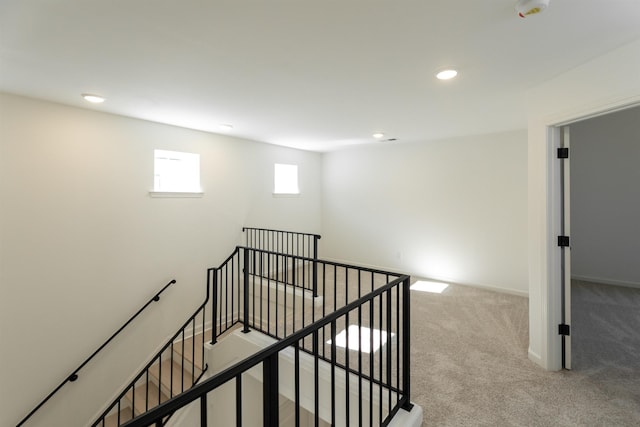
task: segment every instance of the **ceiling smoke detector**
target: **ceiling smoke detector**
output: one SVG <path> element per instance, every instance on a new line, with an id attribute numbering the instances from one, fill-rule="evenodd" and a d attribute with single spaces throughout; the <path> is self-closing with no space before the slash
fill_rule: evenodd
<path id="1" fill-rule="evenodd" d="M 550 0 L 519 0 L 515 7 L 516 10 L 521 18 L 524 18 L 528 16 L 537 14 L 543 11 L 548 7 Z"/>

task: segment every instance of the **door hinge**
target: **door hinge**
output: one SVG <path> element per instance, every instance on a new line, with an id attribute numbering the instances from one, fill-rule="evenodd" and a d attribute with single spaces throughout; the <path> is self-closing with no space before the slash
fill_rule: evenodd
<path id="1" fill-rule="evenodd" d="M 558 331 L 559 335 L 566 336 L 570 336 L 570 325 L 564 324 L 559 324 L 558 327 L 559 325 Z"/>
<path id="2" fill-rule="evenodd" d="M 569 148 L 567 147 L 562 147 L 557 149 L 557 158 L 560 159 L 568 159 L 569 157 Z"/>
<path id="3" fill-rule="evenodd" d="M 561 247 L 569 247 L 570 245 L 570 240 L 569 236 L 558 236 L 558 246 Z"/>

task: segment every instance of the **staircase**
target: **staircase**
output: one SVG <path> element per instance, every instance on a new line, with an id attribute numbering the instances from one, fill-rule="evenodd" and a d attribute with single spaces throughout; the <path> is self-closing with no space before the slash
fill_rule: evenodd
<path id="1" fill-rule="evenodd" d="M 416 419 L 422 415 L 410 404 L 409 277 L 401 274 L 319 260 L 317 256 L 317 235 L 258 229 L 243 229 L 247 233 L 247 247 L 238 246 L 219 267 L 208 269 L 206 299 L 91 425 L 95 427 L 145 427 L 151 425 L 238 425 L 274 426 L 342 425 L 346 418 L 354 425 L 420 425 L 392 422 L 400 414 L 405 413 Z M 220 341 L 226 336 L 266 338 L 259 346 L 244 339 L 244 353 L 237 348 L 225 358 L 215 354 L 226 346 Z M 207 423 L 207 411 L 216 415 Z M 26 419 L 43 405 L 45 399 Z M 374 348 L 376 342 L 384 344 Z M 194 417 L 187 422 L 185 416 Z"/>
<path id="2" fill-rule="evenodd" d="M 413 406 L 409 400 L 409 276 L 245 247 L 239 247 L 220 267 L 209 271 L 209 284 L 214 316 L 210 316 L 212 334 L 190 340 L 188 335 L 171 343 L 173 358 L 164 353 L 123 397 L 117 413 L 108 415 L 120 419 L 132 413 L 135 419 L 126 426 L 163 425 L 169 416 L 176 416 L 175 425 L 246 425 L 250 426 L 315 425 L 342 425 L 347 418 L 353 425 L 388 425 L 398 413 L 410 413 Z M 270 341 L 263 346 L 240 344 L 228 358 L 213 355 L 222 347 L 221 334 L 241 324 L 243 333 L 236 331 L 234 336 L 255 339 L 262 335 Z M 181 359 L 181 365 L 192 366 L 192 371 L 167 374 L 176 358 Z M 201 345 L 210 339 L 214 344 L 211 357 Z M 339 344 L 338 333 L 347 335 L 347 345 Z M 194 385 L 200 372 L 204 374 L 202 383 Z M 207 412 L 215 413 L 215 419 L 207 421 Z M 206 322 L 204 318 L 192 321 L 194 325 Z M 171 406 L 161 404 L 174 396 Z M 188 405 L 198 398 L 201 404 Z M 223 370 L 218 365 L 227 360 Z M 191 386 L 189 393 L 179 393 Z M 181 385 L 175 393 L 177 381 Z"/>
<path id="3" fill-rule="evenodd" d="M 211 341 L 211 328 L 192 336 L 174 341 L 148 369 L 146 374 L 136 381 L 135 385 L 126 392 L 118 405 L 96 426 L 117 427 L 126 421 L 144 413 L 173 397 L 192 387 L 196 380 L 202 376 L 205 366 L 203 362 L 203 353 L 193 349 L 202 349 L 204 343 Z"/>

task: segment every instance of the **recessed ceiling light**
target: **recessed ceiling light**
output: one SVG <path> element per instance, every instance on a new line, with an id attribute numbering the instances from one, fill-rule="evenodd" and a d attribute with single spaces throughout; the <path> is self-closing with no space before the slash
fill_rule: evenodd
<path id="1" fill-rule="evenodd" d="M 223 131 L 228 131 L 226 132 L 233 130 L 233 125 L 229 124 L 220 124 L 219 127 L 219 129 Z"/>
<path id="2" fill-rule="evenodd" d="M 371 136 L 373 136 L 373 138 L 380 139 L 384 137 L 384 134 L 382 133 L 375 133 Z"/>
<path id="3" fill-rule="evenodd" d="M 436 74 L 436 77 L 441 80 L 448 80 L 453 78 L 457 76 L 458 73 L 457 70 L 451 69 L 446 69 L 441 71 Z"/>
<path id="4" fill-rule="evenodd" d="M 105 98 L 98 95 L 85 93 L 81 95 L 86 101 L 93 103 L 101 103 L 105 101 Z"/>

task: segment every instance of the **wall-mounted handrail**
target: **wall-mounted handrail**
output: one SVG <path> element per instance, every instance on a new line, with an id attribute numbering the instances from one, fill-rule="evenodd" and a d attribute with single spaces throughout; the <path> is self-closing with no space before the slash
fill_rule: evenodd
<path id="1" fill-rule="evenodd" d="M 63 387 L 67 382 L 73 382 L 77 380 L 79 371 L 83 368 L 102 350 L 121 332 L 152 303 L 160 300 L 160 296 L 167 288 L 176 283 L 175 279 L 168 283 L 148 301 L 132 316 L 95 351 L 59 385 L 50 393 L 28 414 L 17 424 L 17 427 L 21 426 Z"/>

